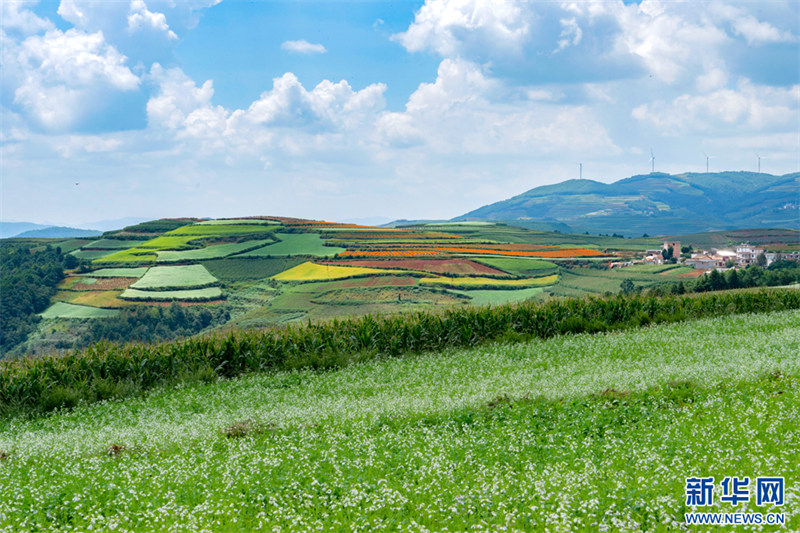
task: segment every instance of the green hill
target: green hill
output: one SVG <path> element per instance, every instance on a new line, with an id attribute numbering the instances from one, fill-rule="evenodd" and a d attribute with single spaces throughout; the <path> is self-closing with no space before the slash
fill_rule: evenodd
<path id="1" fill-rule="evenodd" d="M 59 227 L 53 226 L 40 229 L 34 229 L 26 231 L 15 236 L 15 238 L 77 238 L 99 236 L 103 232 L 96 230 L 91 230 L 67 227 Z"/>
<path id="2" fill-rule="evenodd" d="M 586 180 L 570 180 L 557 184 L 538 187 L 506 200 L 479 208 L 453 220 L 485 220 L 563 223 L 578 231 L 589 231 L 595 233 L 619 233 L 627 235 L 656 234 L 679 234 L 750 228 L 800 228 L 800 172 L 779 176 L 748 172 L 723 172 L 719 173 L 691 173 L 675 175 L 656 173 L 635 176 L 609 184 Z"/>

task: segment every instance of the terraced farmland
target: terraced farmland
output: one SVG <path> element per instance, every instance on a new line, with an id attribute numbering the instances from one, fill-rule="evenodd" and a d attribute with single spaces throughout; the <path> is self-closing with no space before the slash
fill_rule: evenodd
<path id="1" fill-rule="evenodd" d="M 507 273 L 482 263 L 465 259 L 427 260 L 423 259 L 411 260 L 353 260 L 346 262 L 329 263 L 339 265 L 349 265 L 362 267 L 425 272 L 444 275 L 485 275 L 507 277 Z M 555 265 L 547 264 L 554 269 Z"/>
<path id="2" fill-rule="evenodd" d="M 182 262 L 221 258 L 237 254 L 249 250 L 254 250 L 272 243 L 271 239 L 266 240 L 257 240 L 238 243 L 211 245 L 200 249 L 180 251 L 161 251 L 157 252 L 157 260 L 159 263 L 166 262 Z"/>
<path id="3" fill-rule="evenodd" d="M 187 302 L 206 300 L 229 307 L 233 323 L 240 319 L 250 327 L 371 312 L 397 313 L 443 303 L 491 305 L 508 302 L 617 293 L 628 279 L 636 290 L 669 287 L 698 275 L 697 271 L 678 265 L 640 265 L 611 269 L 590 265 L 631 258 L 631 249 L 658 246 L 651 240 L 556 234 L 493 223 L 436 224 L 383 228 L 269 216 L 212 220 L 185 219 L 147 222 L 84 243 L 74 254 L 87 254 L 90 268 L 80 276 L 102 281 L 65 281 L 56 297 L 59 301 L 109 307 L 153 305 L 172 298 Z M 363 292 L 329 292 L 357 288 L 385 288 L 394 297 L 377 297 L 367 304 Z M 439 291 L 446 296 L 429 299 L 412 297 L 411 288 Z M 343 305 L 349 293 L 358 304 Z M 139 291 L 171 293 L 149 297 Z M 172 281 L 156 281 L 171 271 Z M 215 291 L 186 292 L 211 288 Z M 160 270 L 168 265 L 176 270 Z"/>
<path id="4" fill-rule="evenodd" d="M 258 224 L 254 223 L 242 224 L 208 224 L 201 223 L 197 224 L 183 226 L 168 232 L 164 235 L 171 236 L 179 236 L 210 237 L 227 236 L 250 235 L 269 233 L 280 227 L 278 224 Z"/>
<path id="5" fill-rule="evenodd" d="M 330 246 L 325 246 L 321 236 L 317 233 L 303 233 L 297 234 L 277 233 L 276 236 L 279 241 L 257 249 L 237 255 L 237 257 L 259 257 L 303 255 L 321 257 L 332 257 L 346 250 L 342 248 Z"/>

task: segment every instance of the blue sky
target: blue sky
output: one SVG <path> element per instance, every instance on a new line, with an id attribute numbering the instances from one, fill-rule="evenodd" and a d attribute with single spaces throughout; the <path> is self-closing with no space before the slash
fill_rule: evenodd
<path id="1" fill-rule="evenodd" d="M 244 2 L 232 0 L 3 1 L 0 111 L 2 118 L 2 219 L 76 225 L 120 217 L 229 216 L 268 214 L 336 220 L 363 218 L 449 218 L 538 186 L 576 177 L 581 162 L 584 177 L 607 182 L 649 171 L 651 147 L 658 172 L 704 172 L 707 153 L 711 170 L 755 170 L 760 154 L 764 173 L 781 174 L 800 170 L 800 6 L 794 1 L 509 2 L 481 0 L 433 0 L 410 2 Z"/>

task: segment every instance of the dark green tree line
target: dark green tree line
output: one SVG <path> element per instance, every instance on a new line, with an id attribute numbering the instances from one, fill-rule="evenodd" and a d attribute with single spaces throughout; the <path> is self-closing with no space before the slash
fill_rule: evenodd
<path id="1" fill-rule="evenodd" d="M 0 357 L 15 346 L 25 341 L 40 319 L 37 315 L 48 307 L 56 285 L 64 276 L 63 270 L 66 262 L 74 264 L 75 257 L 63 254 L 59 247 L 54 248 L 48 245 L 43 248 L 32 243 L 1 242 L 0 250 Z"/>

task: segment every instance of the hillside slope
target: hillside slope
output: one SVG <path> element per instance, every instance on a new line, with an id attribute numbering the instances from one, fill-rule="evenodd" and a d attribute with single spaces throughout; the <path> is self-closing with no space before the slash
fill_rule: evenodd
<path id="1" fill-rule="evenodd" d="M 789 497 L 798 477 L 796 415 L 800 398 L 800 364 L 785 354 L 798 352 L 797 310 L 766 314 L 729 316 L 628 330 L 611 335 L 571 335 L 519 344 L 495 344 L 394 358 L 382 358 L 330 372 L 297 370 L 163 388 L 147 395 L 89 405 L 39 418 L 0 418 L 0 530 L 237 531 L 359 530 L 498 531 L 665 531 L 684 521 L 686 474 L 756 476 L 765 471 L 786 477 L 786 505 L 755 507 L 755 511 L 786 513 L 785 531 L 800 528 L 797 498 Z M 664 350 L 670 339 L 695 339 L 678 350 Z M 725 502 L 711 509 L 736 509 Z"/>
<path id="2" fill-rule="evenodd" d="M 453 220 L 557 221 L 568 225 L 577 230 L 608 233 L 617 232 L 627 235 L 692 233 L 718 230 L 767 227 L 800 228 L 800 172 L 779 176 L 747 172 L 723 172 L 719 173 L 691 173 L 675 175 L 656 173 L 635 176 L 609 184 L 586 180 L 570 180 L 557 184 L 538 187 L 506 200 L 485 206 Z"/>

